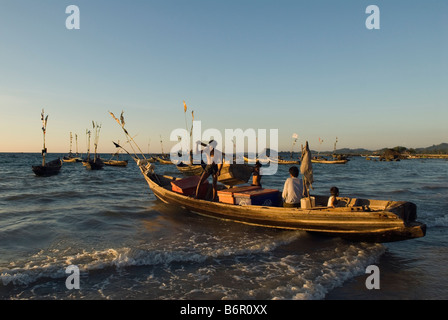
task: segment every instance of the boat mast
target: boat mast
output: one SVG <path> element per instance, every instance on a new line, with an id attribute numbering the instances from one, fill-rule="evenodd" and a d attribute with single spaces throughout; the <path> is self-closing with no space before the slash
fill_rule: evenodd
<path id="1" fill-rule="evenodd" d="M 334 144 L 334 151 L 333 153 L 335 156 L 336 152 L 336 145 L 338 141 L 338 140 L 337 136 Z"/>
<path id="2" fill-rule="evenodd" d="M 75 135 L 76 149 L 76 156 L 78 156 L 79 155 L 78 150 L 77 135 L 76 133 Z"/>
<path id="3" fill-rule="evenodd" d="M 87 146 L 87 161 L 91 160 L 90 159 L 90 139 L 91 133 L 87 128 L 86 130 Z"/>
<path id="4" fill-rule="evenodd" d="M 99 134 L 101 127 L 101 125 L 98 125 L 98 123 L 95 124 L 92 120 L 93 128 L 95 130 L 94 135 L 95 133 L 94 140 L 94 161 L 96 161 L 97 157 L 97 149 L 99 138 Z"/>
<path id="5" fill-rule="evenodd" d="M 294 146 L 297 141 L 299 137 L 298 137 L 297 133 L 293 133 L 292 138 L 292 143 L 290 155 L 291 160 L 293 157 L 293 150 Z"/>
<path id="6" fill-rule="evenodd" d="M 71 158 L 72 154 L 72 132 L 70 132 L 70 148 L 69 155 Z"/>
<path id="7" fill-rule="evenodd" d="M 161 134 L 160 136 L 160 140 L 162 152 L 162 157 L 165 158 L 165 156 L 163 148 L 163 144 Z"/>
<path id="8" fill-rule="evenodd" d="M 43 124 L 42 128 L 43 134 L 43 144 L 42 155 L 43 159 L 42 162 L 42 166 L 45 166 L 45 158 L 47 151 L 45 144 L 45 140 L 46 128 L 47 123 L 48 115 L 45 117 L 44 113 L 44 109 L 42 109 L 41 118 L 42 124 Z"/>
<path id="9" fill-rule="evenodd" d="M 321 145 L 323 142 L 323 141 L 319 136 L 319 146 L 317 155 L 319 156 L 321 147 Z"/>

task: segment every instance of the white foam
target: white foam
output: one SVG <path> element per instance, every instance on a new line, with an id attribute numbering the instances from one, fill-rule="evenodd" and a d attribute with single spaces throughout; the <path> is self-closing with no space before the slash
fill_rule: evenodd
<path id="1" fill-rule="evenodd" d="M 75 252 L 71 249 L 61 250 L 43 250 L 24 262 L 16 261 L 0 271 L 0 284 L 29 285 L 41 279 L 50 278 L 54 279 L 68 277 L 64 269 L 71 264 L 79 266 L 81 277 L 92 271 L 110 268 L 117 270 L 131 266 L 159 266 L 171 272 L 160 277 L 153 274 L 146 275 L 139 283 L 145 283 L 159 291 L 162 296 L 168 299 L 184 294 L 202 298 L 209 296 L 226 299 L 323 299 L 330 290 L 341 285 L 346 281 L 365 272 L 366 266 L 374 263 L 385 251 L 385 246 L 378 244 L 353 244 L 342 241 L 330 241 L 321 247 L 317 246 L 312 251 L 307 248 L 298 250 L 297 254 L 291 252 L 285 256 L 274 254 L 279 246 L 293 244 L 301 245 L 303 233 L 295 232 L 274 233 L 244 236 L 239 239 L 201 234 L 201 240 L 193 233 L 189 238 L 184 234 L 178 238 L 183 241 L 177 242 L 160 239 L 158 243 L 143 244 L 136 248 L 127 247 Z M 111 298 L 109 278 L 94 287 L 97 295 L 103 298 Z M 171 268 L 177 262 L 198 264 L 191 270 L 186 271 L 183 266 Z"/>
<path id="2" fill-rule="evenodd" d="M 84 250 L 77 253 L 69 253 L 67 248 L 64 252 L 56 249 L 46 251 L 42 250 L 23 263 L 16 261 L 7 268 L 0 269 L 0 283 L 7 285 L 11 283 L 15 285 L 26 285 L 34 282 L 42 278 L 61 278 L 66 277 L 65 268 L 70 265 L 77 265 L 81 273 L 113 267 L 118 269 L 133 266 L 169 264 L 176 262 L 191 262 L 202 263 L 208 259 L 237 255 L 243 255 L 261 252 L 268 252 L 281 245 L 296 240 L 299 234 L 292 232 L 285 232 L 273 237 L 265 236 L 236 239 L 231 238 L 227 239 L 216 237 L 207 241 L 198 241 L 194 235 L 180 243 L 170 242 L 163 245 L 158 244 L 156 249 L 151 244 L 137 248 L 122 247 L 88 251 Z"/>

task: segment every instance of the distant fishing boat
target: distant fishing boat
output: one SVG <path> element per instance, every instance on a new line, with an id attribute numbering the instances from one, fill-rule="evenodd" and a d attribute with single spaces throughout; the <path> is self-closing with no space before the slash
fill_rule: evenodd
<path id="1" fill-rule="evenodd" d="M 119 157 L 120 151 L 117 146 L 117 150 L 112 156 L 109 160 L 102 160 L 104 164 L 104 165 L 111 166 L 126 167 L 128 164 L 128 160 L 120 160 Z M 117 157 L 117 159 L 112 159 L 115 157 Z M 113 143 L 115 144 L 114 141 Z M 118 143 L 117 145 L 119 146 Z M 118 142 L 119 144 L 119 141 Z"/>
<path id="2" fill-rule="evenodd" d="M 59 173 L 62 166 L 62 162 L 59 157 L 58 159 L 48 162 L 43 165 L 33 166 L 32 167 L 33 172 L 38 176 L 43 176 L 43 177 L 55 175 Z"/>
<path id="3" fill-rule="evenodd" d="M 187 164 L 181 163 L 177 165 L 176 164 L 177 169 L 182 173 L 186 175 L 202 175 L 204 169 L 203 169 L 202 165 L 198 164 Z"/>
<path id="4" fill-rule="evenodd" d="M 169 159 L 162 157 L 155 157 L 156 161 L 161 164 L 172 164 L 172 161 Z"/>
<path id="5" fill-rule="evenodd" d="M 69 156 L 64 156 L 62 159 L 63 162 L 68 163 L 73 163 L 78 162 L 78 158 L 73 156 L 67 155 Z"/>
<path id="6" fill-rule="evenodd" d="M 336 160 L 329 160 L 324 158 L 321 158 L 317 159 L 313 159 L 310 161 L 314 163 L 329 164 L 344 164 L 348 162 L 349 161 L 348 159 Z"/>
<path id="7" fill-rule="evenodd" d="M 104 164 L 104 165 L 111 166 L 116 166 L 123 167 L 127 166 L 128 162 L 128 160 L 102 160 Z"/>
<path id="8" fill-rule="evenodd" d="M 345 156 L 336 154 L 336 147 L 338 140 L 337 136 L 336 138 L 333 151 L 332 158 L 333 159 L 328 159 L 319 155 L 319 151 L 317 157 L 313 157 L 311 160 L 312 163 L 331 164 L 345 164 L 350 160 Z M 320 138 L 319 139 L 320 145 L 324 141 Z"/>
<path id="9" fill-rule="evenodd" d="M 287 160 L 279 158 L 275 159 L 276 158 L 271 158 L 269 157 L 265 159 L 256 159 L 256 160 L 248 158 L 249 157 L 243 157 L 246 163 L 255 163 L 257 160 L 261 162 L 259 163 L 266 164 L 270 162 L 282 165 L 287 165 L 300 164 L 300 160 Z"/>
<path id="10" fill-rule="evenodd" d="M 173 164 L 170 159 L 166 156 L 164 152 L 163 145 L 162 137 L 160 134 L 160 139 L 162 154 L 161 156 L 156 156 L 154 157 L 155 161 L 161 164 Z"/>
<path id="11" fill-rule="evenodd" d="M 300 164 L 300 161 L 298 160 L 290 160 L 280 159 L 280 158 L 276 160 L 275 159 L 271 160 L 272 163 L 285 164 L 283 165 L 296 164 Z"/>
<path id="12" fill-rule="evenodd" d="M 104 163 L 97 154 L 97 149 L 99 138 L 99 134 L 101 127 L 101 125 L 95 124 L 92 120 L 93 128 L 95 130 L 94 143 L 95 150 L 93 159 L 90 159 L 90 138 L 91 134 L 90 131 L 87 131 L 88 137 L 88 153 L 87 157 L 88 158 L 83 161 L 83 165 L 89 170 L 99 170 L 103 168 L 104 167 Z"/>
<path id="13" fill-rule="evenodd" d="M 78 156 L 75 156 L 72 152 L 72 132 L 70 132 L 70 148 L 69 153 L 68 155 L 63 157 L 62 160 L 64 162 L 69 163 L 73 163 L 78 162 L 82 159 Z"/>
<path id="14" fill-rule="evenodd" d="M 89 170 L 98 170 L 103 168 L 104 166 L 104 162 L 98 157 L 94 158 L 87 161 L 83 161 L 83 165 Z"/>
<path id="15" fill-rule="evenodd" d="M 38 176 L 50 176 L 55 175 L 59 173 L 62 166 L 62 162 L 61 162 L 60 158 L 46 163 L 46 159 L 47 149 L 45 144 L 46 126 L 47 126 L 48 114 L 45 118 L 44 110 L 42 110 L 41 116 L 42 124 L 43 138 L 42 161 L 41 165 L 32 166 L 33 173 Z"/>

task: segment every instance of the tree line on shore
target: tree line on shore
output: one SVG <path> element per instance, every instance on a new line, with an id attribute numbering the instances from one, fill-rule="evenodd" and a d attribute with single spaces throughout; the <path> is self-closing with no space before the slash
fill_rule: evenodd
<path id="1" fill-rule="evenodd" d="M 405 157 L 423 155 L 448 155 L 448 143 L 443 143 L 422 148 L 409 148 L 401 146 L 397 146 L 393 148 L 385 148 L 373 151 L 362 148 L 354 149 L 345 148 L 336 150 L 336 154 L 357 155 L 377 155 L 379 156 L 387 154 L 392 154 Z M 334 152 L 320 152 L 320 154 L 331 154 Z M 313 155 L 317 153 L 316 151 L 312 151 Z"/>

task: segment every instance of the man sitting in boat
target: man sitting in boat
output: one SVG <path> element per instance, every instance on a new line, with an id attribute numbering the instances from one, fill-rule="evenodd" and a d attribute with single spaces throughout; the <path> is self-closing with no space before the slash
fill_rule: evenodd
<path id="1" fill-rule="evenodd" d="M 331 196 L 329 198 L 327 205 L 327 207 L 331 207 L 334 208 L 338 205 L 338 201 L 337 198 L 339 195 L 339 189 L 336 187 L 331 187 L 330 192 Z"/>
<path id="2" fill-rule="evenodd" d="M 283 202 L 283 207 L 300 207 L 300 204 L 303 192 L 303 184 L 302 179 L 298 178 L 299 174 L 299 170 L 296 166 L 292 166 L 289 170 L 290 176 L 285 182 L 282 194 Z"/>
<path id="3" fill-rule="evenodd" d="M 206 156 L 206 161 L 204 169 L 197 187 L 196 192 L 196 198 L 198 198 L 200 187 L 203 182 L 211 175 L 213 180 L 212 184 L 213 188 L 213 202 L 217 197 L 217 182 L 222 166 L 222 162 L 223 158 L 222 156 L 222 152 L 216 149 L 217 143 L 214 139 L 210 140 L 208 145 L 205 145 L 203 152 Z M 204 145 L 201 141 L 197 141 L 196 144 L 197 148 L 199 144 Z"/>

